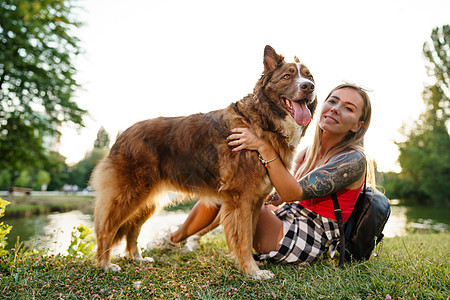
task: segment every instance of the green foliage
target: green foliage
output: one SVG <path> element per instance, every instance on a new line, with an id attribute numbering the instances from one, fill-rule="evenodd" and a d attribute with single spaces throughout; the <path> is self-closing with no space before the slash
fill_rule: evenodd
<path id="1" fill-rule="evenodd" d="M 94 148 L 103 149 L 109 149 L 110 142 L 110 138 L 109 135 L 103 126 L 98 131 L 96 140 L 94 142 Z"/>
<path id="2" fill-rule="evenodd" d="M 423 52 L 429 63 L 427 69 L 430 76 L 436 80 L 435 85 L 446 93 L 447 97 L 441 99 L 439 106 L 448 117 L 450 110 L 449 94 L 450 90 L 450 25 L 444 25 L 444 26 L 433 29 L 431 35 L 431 41 L 427 43 L 424 43 Z"/>
<path id="3" fill-rule="evenodd" d="M 51 179 L 50 174 L 50 173 L 44 170 L 38 170 L 37 174 L 36 175 L 34 187 L 35 190 L 40 190 L 43 184 L 44 186 L 44 183 L 47 187 Z"/>
<path id="4" fill-rule="evenodd" d="M 410 199 L 414 197 L 415 191 L 413 183 L 406 178 L 403 174 L 399 173 L 392 172 L 383 173 L 382 179 L 376 182 L 381 186 L 382 186 L 385 192 L 386 197 L 390 199 Z"/>
<path id="5" fill-rule="evenodd" d="M 95 246 L 93 234 L 93 230 L 86 226 L 81 223 L 78 227 L 74 227 L 75 230 L 71 232 L 71 242 L 69 247 L 68 252 L 71 257 L 91 257 L 95 254 L 93 250 Z"/>
<path id="6" fill-rule="evenodd" d="M 15 111 L 11 113 L 5 113 L 7 105 L 4 105 L 5 93 L 0 89 L 0 153 L 3 153 L 0 157 L 0 169 L 7 170 L 9 169 L 14 180 L 21 171 L 31 166 L 38 166 L 45 157 L 43 153 L 44 150 L 42 146 L 42 135 L 43 133 L 38 130 L 23 117 L 15 114 L 20 114 L 20 110 L 17 108 L 11 108 Z"/>
<path id="7" fill-rule="evenodd" d="M 450 57 L 450 26 L 446 25 L 441 28 L 434 29 L 431 35 L 431 42 L 424 44 L 424 54 L 428 61 L 428 70 L 435 82 L 431 85 L 424 88 L 423 99 L 427 109 L 411 127 L 402 127 L 402 132 L 406 139 L 396 143 L 399 149 L 400 154 L 398 159 L 402 170 L 398 177 L 391 173 L 385 180 L 385 187 L 389 194 L 393 194 L 406 201 L 427 204 L 450 205 L 450 138 L 448 129 L 450 110 L 450 81 L 449 77 Z"/>
<path id="8" fill-rule="evenodd" d="M 78 85 L 75 79 L 76 70 L 72 62 L 80 52 L 79 39 L 74 36 L 75 29 L 81 25 L 75 19 L 76 8 L 72 0 L 63 1 L 41 0 L 37 1 L 31 0 L 14 1 L 10 0 L 2 0 L 0 4 L 0 154 L 0 169 L 10 171 L 12 184 L 20 171 L 33 166 L 40 167 L 45 157 L 42 144 L 44 136 L 48 135 L 52 136 L 59 135 L 58 127 L 67 121 L 79 126 L 83 125 L 82 117 L 87 112 L 82 109 L 72 100 Z"/>
<path id="9" fill-rule="evenodd" d="M 401 174 L 405 185 L 404 190 L 404 199 L 423 204 L 450 204 L 450 150 L 450 138 L 444 122 L 440 125 L 436 125 L 431 129 L 425 129 L 418 123 L 414 131 L 409 132 L 408 138 L 405 142 L 397 143 L 400 152 L 399 161 L 402 168 Z"/>
<path id="10" fill-rule="evenodd" d="M 66 183 L 68 182 L 69 174 L 69 170 L 67 165 L 65 162 L 66 158 L 60 154 L 56 152 L 50 152 L 47 156 L 46 164 L 44 165 L 43 169 L 49 173 L 50 177 L 50 181 L 48 184 L 47 190 L 51 191 L 59 189 Z"/>
<path id="11" fill-rule="evenodd" d="M 20 172 L 18 177 L 16 179 L 14 185 L 20 187 L 29 187 L 35 190 L 41 190 L 41 186 L 44 184 L 48 184 L 49 183 L 51 179 L 50 177 L 50 173 L 42 169 L 29 168 Z"/>
<path id="12" fill-rule="evenodd" d="M 68 182 L 71 184 L 75 184 L 79 187 L 83 189 L 83 188 L 87 187 L 92 172 L 97 163 L 107 155 L 108 151 L 107 149 L 94 148 L 93 150 L 86 155 L 85 159 L 76 164 L 71 170 L 70 175 Z"/>
<path id="13" fill-rule="evenodd" d="M 16 179 L 15 184 L 16 186 L 25 187 L 29 187 L 30 185 L 31 179 L 30 174 L 28 170 L 23 170 L 20 174 L 18 178 Z"/>
<path id="14" fill-rule="evenodd" d="M 12 226 L 7 225 L 2 222 L 0 222 L 0 257 L 6 253 L 5 247 L 7 246 L 7 236 L 10 232 L 12 228 Z M 11 203 L 7 201 L 0 198 L 0 218 L 4 216 L 6 206 L 10 204 Z"/>
<path id="15" fill-rule="evenodd" d="M 6 170 L 1 170 L 0 173 L 0 190 L 5 190 L 10 186 L 11 180 L 11 173 Z"/>

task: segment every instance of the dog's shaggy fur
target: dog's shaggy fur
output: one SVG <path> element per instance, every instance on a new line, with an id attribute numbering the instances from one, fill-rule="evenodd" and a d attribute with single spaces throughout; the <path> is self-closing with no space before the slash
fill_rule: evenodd
<path id="1" fill-rule="evenodd" d="M 161 206 L 157 196 L 169 190 L 198 196 L 202 202 L 221 204 L 221 220 L 229 249 L 235 257 L 241 270 L 256 278 L 269 278 L 273 276 L 269 271 L 259 270 L 252 256 L 252 239 L 262 203 L 273 188 L 266 170 L 259 160 L 257 152 L 248 150 L 232 152 L 226 141 L 230 129 L 244 126 L 243 119 L 250 123 L 257 135 L 270 142 L 285 165 L 289 169 L 298 142 L 303 135 L 317 104 L 313 79 L 308 69 L 296 59 L 294 63 L 285 63 L 283 56 L 277 54 L 272 47 L 266 46 L 264 53 L 264 72 L 256 84 L 253 93 L 224 109 L 210 112 L 182 117 L 161 117 L 136 123 L 120 135 L 107 157 L 96 166 L 90 181 L 96 194 L 95 213 L 95 229 L 98 247 L 97 256 L 99 267 L 106 269 L 121 270 L 118 266 L 110 263 L 110 254 L 112 246 L 125 236 L 127 244 L 126 249 L 131 258 L 142 260 L 137 242 L 141 227 Z"/>

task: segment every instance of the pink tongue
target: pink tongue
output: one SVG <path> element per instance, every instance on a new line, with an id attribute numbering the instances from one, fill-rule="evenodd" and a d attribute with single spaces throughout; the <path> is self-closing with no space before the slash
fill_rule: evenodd
<path id="1" fill-rule="evenodd" d="M 306 126 L 311 120 L 312 116 L 310 110 L 307 108 L 305 103 L 292 102 L 292 103 L 294 110 L 294 118 L 297 124 L 301 126 Z"/>

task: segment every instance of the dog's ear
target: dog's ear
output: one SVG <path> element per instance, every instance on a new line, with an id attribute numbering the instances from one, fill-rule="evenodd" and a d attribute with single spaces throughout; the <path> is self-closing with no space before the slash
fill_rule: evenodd
<path id="1" fill-rule="evenodd" d="M 294 62 L 296 63 L 300 63 L 300 61 L 296 55 L 294 58 Z"/>
<path id="2" fill-rule="evenodd" d="M 264 69 L 265 67 L 264 73 L 270 72 L 276 69 L 278 65 L 278 64 L 282 62 L 284 58 L 282 55 L 278 55 L 272 47 L 268 45 L 266 45 L 264 51 Z"/>

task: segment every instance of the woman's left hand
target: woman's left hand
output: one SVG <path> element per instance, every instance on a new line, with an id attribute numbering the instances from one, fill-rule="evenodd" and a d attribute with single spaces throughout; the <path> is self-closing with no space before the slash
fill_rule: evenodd
<path id="1" fill-rule="evenodd" d="M 229 146 L 233 147 L 232 151 L 239 151 L 245 149 L 258 151 L 263 144 L 264 140 L 258 137 L 253 129 L 252 129 L 250 124 L 244 120 L 242 121 L 249 127 L 239 128 L 234 128 L 229 131 L 233 132 L 227 138 L 227 140 L 231 140 L 228 143 Z"/>

